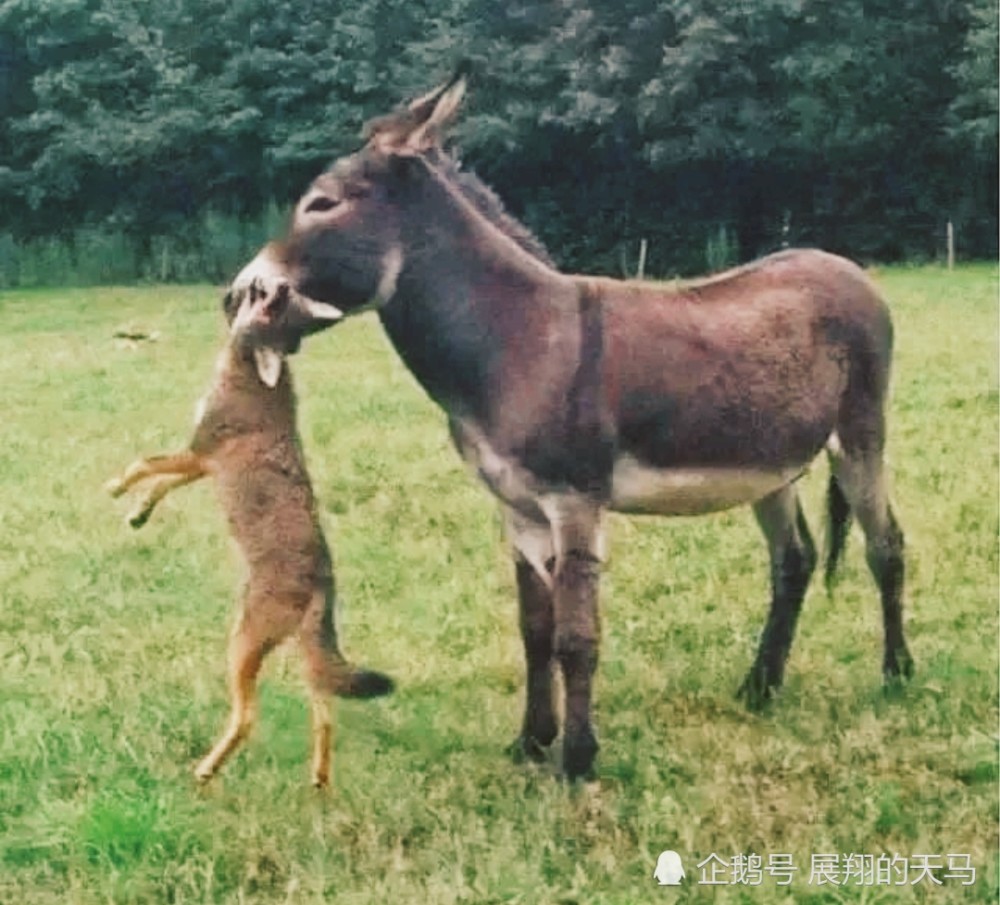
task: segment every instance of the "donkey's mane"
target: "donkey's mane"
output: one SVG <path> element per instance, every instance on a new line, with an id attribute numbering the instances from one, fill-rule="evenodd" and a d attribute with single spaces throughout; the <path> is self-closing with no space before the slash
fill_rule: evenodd
<path id="1" fill-rule="evenodd" d="M 531 256 L 554 269 L 560 269 L 546 247 L 531 230 L 508 212 L 502 200 L 474 171 L 463 169 L 460 158 L 438 147 L 434 147 L 424 152 L 424 156 L 443 178 L 457 189 L 462 196 L 484 217 Z M 676 281 L 676 289 L 682 291 L 709 288 L 771 265 L 794 255 L 796 249 L 787 249 L 760 260 L 751 261 L 713 274 Z M 662 287 L 651 283 L 651 288 L 662 289 Z"/>
<path id="2" fill-rule="evenodd" d="M 449 182 L 457 188 L 461 195 L 473 205 L 478 212 L 531 256 L 554 269 L 558 267 L 546 247 L 528 228 L 509 213 L 496 193 L 472 171 L 463 170 L 459 160 L 438 147 L 425 152 L 428 162 Z"/>

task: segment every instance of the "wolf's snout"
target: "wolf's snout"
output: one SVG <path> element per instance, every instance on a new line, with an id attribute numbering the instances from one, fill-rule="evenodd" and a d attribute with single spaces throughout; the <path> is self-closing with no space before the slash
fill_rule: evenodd
<path id="1" fill-rule="evenodd" d="M 251 304 L 258 307 L 261 313 L 261 318 L 266 322 L 271 321 L 283 314 L 287 308 L 290 296 L 290 288 L 288 282 L 283 279 L 256 277 L 251 282 L 249 289 L 249 300 Z"/>

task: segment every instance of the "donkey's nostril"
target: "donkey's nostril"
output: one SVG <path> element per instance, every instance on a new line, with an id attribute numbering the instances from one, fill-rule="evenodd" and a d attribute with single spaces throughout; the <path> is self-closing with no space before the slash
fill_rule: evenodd
<path id="1" fill-rule="evenodd" d="M 305 213 L 320 213 L 330 211 L 339 205 L 339 201 L 326 195 L 316 195 L 309 201 L 304 210 Z"/>

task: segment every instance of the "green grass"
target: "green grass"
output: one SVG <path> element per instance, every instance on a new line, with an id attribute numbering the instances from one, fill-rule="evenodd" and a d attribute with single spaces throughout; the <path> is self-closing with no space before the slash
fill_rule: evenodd
<path id="1" fill-rule="evenodd" d="M 137 455 L 183 448 L 221 336 L 218 292 L 208 287 L 12 292 L 0 295 L 0 382 L 4 397 L 0 460 L 0 903 L 337 903 L 960 902 L 997 900 L 998 493 L 997 272 L 992 267 L 966 267 L 953 274 L 934 268 L 884 270 L 877 276 L 894 308 L 898 339 L 890 444 L 896 505 L 909 542 L 908 634 L 919 672 L 907 690 L 887 696 L 880 687 L 880 613 L 856 534 L 833 599 L 816 582 L 808 594 L 782 697 L 764 717 L 747 714 L 732 695 L 751 659 L 766 607 L 766 553 L 748 510 L 693 520 L 610 519 L 611 555 L 603 593 L 604 637 L 595 712 L 602 742 L 599 789 L 568 790 L 543 770 L 513 765 L 502 753 L 521 719 L 522 670 L 512 575 L 492 501 L 463 471 L 447 440 L 442 418 L 416 387 L 369 316 L 317 338 L 296 361 L 305 444 L 337 560 L 344 648 L 355 660 L 392 673 L 399 691 L 381 702 L 339 704 L 334 785 L 325 797 L 308 788 L 307 712 L 294 655 L 278 652 L 265 674 L 259 729 L 214 785 L 199 790 L 190 771 L 225 719 L 224 650 L 240 570 L 208 484 L 175 493 L 139 533 L 122 525 L 124 507 L 103 496 L 100 485 Z M 811 854 L 969 854 L 978 872 L 975 886 L 838 887 L 808 883 Z M 790 887 L 697 886 L 696 862 L 712 853 L 792 854 L 800 872 Z M 686 890 L 662 890 L 651 880 L 657 854 L 668 847 L 681 853 L 689 873 Z M 819 534 L 824 465 L 805 481 L 808 513 Z M 111 337 L 124 324 L 161 332 L 159 341 L 130 348 Z"/>

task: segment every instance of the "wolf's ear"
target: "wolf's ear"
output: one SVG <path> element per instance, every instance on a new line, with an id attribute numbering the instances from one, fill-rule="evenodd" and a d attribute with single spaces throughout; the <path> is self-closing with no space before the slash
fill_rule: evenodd
<path id="1" fill-rule="evenodd" d="M 280 378 L 282 368 L 284 364 L 284 355 L 274 348 L 267 346 L 256 346 L 253 351 L 254 359 L 258 375 L 263 384 L 271 389 L 275 388 Z"/>

